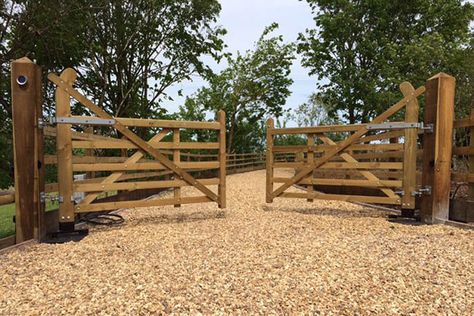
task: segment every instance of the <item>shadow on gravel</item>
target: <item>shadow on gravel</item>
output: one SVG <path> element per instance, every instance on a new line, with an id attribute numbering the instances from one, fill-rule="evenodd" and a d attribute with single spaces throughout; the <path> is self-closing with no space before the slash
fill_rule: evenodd
<path id="1" fill-rule="evenodd" d="M 213 219 L 221 219 L 226 217 L 226 212 L 219 210 L 221 211 L 207 212 L 178 213 L 176 214 L 164 214 L 156 215 L 145 217 L 137 218 L 133 218 L 125 222 L 127 226 L 132 226 L 145 225 L 181 223 L 188 222 L 195 222 L 208 220 Z"/>
<path id="2" fill-rule="evenodd" d="M 344 218 L 348 218 L 352 217 L 357 218 L 365 217 L 374 218 L 387 218 L 388 214 L 386 212 L 373 209 L 365 208 L 358 210 L 347 210 L 322 207 L 302 207 L 298 208 L 292 207 L 278 207 L 265 205 L 262 207 L 264 211 L 275 212 L 281 212 L 298 213 L 308 215 L 328 216 Z"/>
<path id="3" fill-rule="evenodd" d="M 222 219 L 226 217 L 226 212 L 221 210 L 217 211 L 209 212 L 176 213 L 172 214 L 162 214 L 139 217 L 140 218 L 126 218 L 124 223 L 119 225 L 105 226 L 98 226 L 90 225 L 89 227 L 93 232 L 108 231 L 128 227 L 132 227 L 144 225 L 154 225 L 169 224 L 182 223 L 197 222 L 215 219 Z"/>

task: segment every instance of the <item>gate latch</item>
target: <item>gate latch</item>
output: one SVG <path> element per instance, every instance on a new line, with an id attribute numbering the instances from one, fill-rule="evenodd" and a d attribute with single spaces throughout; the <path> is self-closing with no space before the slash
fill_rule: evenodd
<path id="1" fill-rule="evenodd" d="M 431 186 L 425 186 L 420 188 L 415 191 L 413 191 L 411 195 L 413 196 L 430 195 L 431 195 L 432 191 L 432 190 Z"/>

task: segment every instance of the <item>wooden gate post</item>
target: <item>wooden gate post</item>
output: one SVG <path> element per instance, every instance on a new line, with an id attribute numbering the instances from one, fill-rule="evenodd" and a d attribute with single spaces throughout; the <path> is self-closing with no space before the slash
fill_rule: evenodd
<path id="1" fill-rule="evenodd" d="M 272 203 L 273 201 L 272 192 L 273 194 L 273 162 L 274 158 L 273 151 L 273 136 L 272 131 L 274 128 L 274 122 L 272 118 L 268 118 L 266 126 L 266 141 L 267 145 L 266 154 L 266 203 Z"/>
<path id="2" fill-rule="evenodd" d="M 226 151 L 226 122 L 225 113 L 222 109 L 218 113 L 218 120 L 220 124 L 219 137 L 218 142 L 219 140 L 219 152 L 218 156 L 219 162 L 219 170 L 218 175 L 219 179 L 218 192 L 219 199 L 218 202 L 219 208 L 226 208 L 226 156 L 227 158 Z"/>
<path id="3" fill-rule="evenodd" d="M 56 142 L 57 150 L 57 159 L 59 194 L 59 231 L 68 232 L 74 231 L 75 227 L 75 221 L 74 204 L 72 200 L 73 190 L 73 177 L 72 154 L 72 133 L 70 124 L 57 124 L 57 138 Z M 71 115 L 70 101 L 70 95 L 60 87 L 57 87 L 55 96 L 56 102 L 56 114 L 57 118 L 62 117 L 66 117 Z M 61 73 L 60 79 L 69 84 L 72 85 L 76 79 L 76 72 L 69 68 Z"/>
<path id="4" fill-rule="evenodd" d="M 423 138 L 423 163 L 422 186 L 425 189 L 431 189 L 431 194 L 422 194 L 420 213 L 422 221 L 428 223 L 435 223 L 447 221 L 449 217 L 449 202 L 451 183 L 451 166 L 453 135 L 454 103 L 455 87 L 455 78 L 444 73 L 439 73 L 428 80 L 426 86 L 426 97 L 424 117 L 424 125 L 433 124 L 433 133 L 425 132 Z"/>
<path id="5" fill-rule="evenodd" d="M 403 176 L 403 188 L 404 194 L 402 198 L 402 216 L 410 217 L 414 216 L 415 202 L 415 197 L 413 194 L 416 190 L 416 173 L 417 151 L 417 138 L 418 132 L 416 128 L 405 129 L 404 136 Z M 405 106 L 405 123 L 417 123 L 418 121 L 419 107 L 417 99 L 413 99 Z M 408 96 L 415 91 L 414 87 L 408 82 L 404 82 L 400 85 L 400 89 L 404 97 Z"/>
<path id="6" fill-rule="evenodd" d="M 40 195 L 44 184 L 42 180 L 44 174 L 42 166 L 42 135 L 38 126 L 41 115 L 41 68 L 25 57 L 12 62 L 11 69 L 12 111 L 13 126 L 15 189 L 15 202 L 16 210 L 15 214 L 16 226 L 16 244 L 33 238 L 40 239 L 39 227 L 44 210 Z"/>

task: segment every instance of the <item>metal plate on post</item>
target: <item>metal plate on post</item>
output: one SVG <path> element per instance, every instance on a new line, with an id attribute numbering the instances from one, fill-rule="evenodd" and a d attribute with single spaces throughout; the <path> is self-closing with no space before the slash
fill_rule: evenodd
<path id="1" fill-rule="evenodd" d="M 101 125 L 112 126 L 116 123 L 116 119 L 106 119 L 91 117 L 55 117 L 51 118 L 51 123 L 54 124 L 62 124 L 83 125 Z"/>
<path id="2" fill-rule="evenodd" d="M 369 130 L 384 130 L 397 129 L 401 129 L 414 128 L 423 129 L 424 127 L 423 123 L 417 123 L 397 122 L 386 122 L 388 123 L 374 124 L 369 124 L 365 127 Z"/>

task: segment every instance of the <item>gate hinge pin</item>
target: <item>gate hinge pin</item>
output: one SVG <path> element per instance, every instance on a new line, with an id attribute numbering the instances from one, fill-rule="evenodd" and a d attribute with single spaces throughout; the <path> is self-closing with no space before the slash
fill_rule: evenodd
<path id="1" fill-rule="evenodd" d="M 405 194 L 404 190 L 399 190 L 401 191 L 395 191 L 394 193 L 401 196 L 404 196 Z"/>
<path id="2" fill-rule="evenodd" d="M 431 186 L 427 186 L 420 188 L 417 190 L 412 192 L 411 195 L 413 196 L 430 195 L 431 195 L 432 190 Z"/>
<path id="3" fill-rule="evenodd" d="M 45 192 L 40 192 L 40 201 L 41 203 L 45 203 L 46 201 L 46 196 Z"/>

